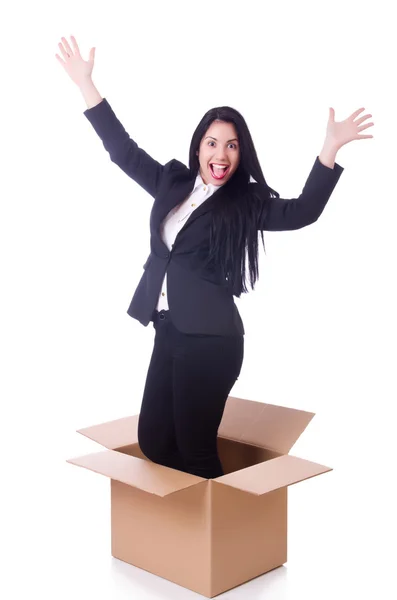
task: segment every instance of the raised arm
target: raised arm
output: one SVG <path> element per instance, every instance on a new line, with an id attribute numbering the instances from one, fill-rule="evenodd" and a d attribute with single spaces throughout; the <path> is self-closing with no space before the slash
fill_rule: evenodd
<path id="1" fill-rule="evenodd" d="M 99 103 L 83 112 L 102 141 L 104 147 L 109 154 L 110 160 L 114 163 L 142 187 L 151 195 L 155 197 L 159 188 L 162 176 L 166 165 L 163 165 L 154 159 L 142 149 L 137 144 L 128 134 L 121 123 L 116 116 L 106 98 Z"/>
<path id="2" fill-rule="evenodd" d="M 106 150 L 109 154 L 111 161 L 116 164 L 151 195 L 155 197 L 158 191 L 164 170 L 176 161 L 170 161 L 165 165 L 160 164 L 143 150 L 137 144 L 128 134 L 116 116 L 106 99 L 102 98 L 92 80 L 92 73 L 94 65 L 95 48 L 91 48 L 88 61 L 83 60 L 76 39 L 71 35 L 71 44 L 63 37 L 58 45 L 63 58 L 56 54 L 56 57 L 72 80 L 79 88 L 87 104 L 87 109 L 84 113 L 103 143 Z"/>
<path id="3" fill-rule="evenodd" d="M 258 230 L 278 231 L 299 229 L 315 222 L 323 211 L 344 169 L 337 162 L 332 169 L 324 165 L 317 156 L 301 193 L 297 198 L 289 199 L 264 197 L 261 211 L 258 221 Z M 251 183 L 260 195 L 262 186 L 256 183 Z"/>
<path id="4" fill-rule="evenodd" d="M 364 123 L 373 115 L 369 114 L 359 116 L 365 109 L 364 107 L 357 109 L 343 121 L 335 121 L 335 110 L 330 106 L 328 120 L 323 148 L 317 157 L 301 194 L 298 198 L 287 200 L 276 198 L 266 198 L 267 192 L 260 184 L 254 184 L 259 194 L 263 193 L 264 198 L 258 221 L 258 229 L 275 231 L 299 229 L 316 221 L 323 211 L 344 169 L 335 162 L 336 155 L 341 147 L 353 141 L 373 138 L 372 134 L 361 134 L 363 130 L 373 126 L 374 122 Z"/>

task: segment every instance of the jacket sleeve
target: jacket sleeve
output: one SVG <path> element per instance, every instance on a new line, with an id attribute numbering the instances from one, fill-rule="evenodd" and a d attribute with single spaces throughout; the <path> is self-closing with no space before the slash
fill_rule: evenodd
<path id="1" fill-rule="evenodd" d="M 292 199 L 272 198 L 264 197 L 258 221 L 258 230 L 278 231 L 299 229 L 317 221 L 324 209 L 344 169 L 336 161 L 334 167 L 330 168 L 323 165 L 317 156 L 300 196 Z M 256 191 L 260 191 L 264 187 L 255 182 Z"/>
<path id="2" fill-rule="evenodd" d="M 173 160 L 165 165 L 160 164 L 142 149 L 138 147 L 137 143 L 130 137 L 116 116 L 106 98 L 104 98 L 100 103 L 93 107 L 84 111 L 85 115 L 102 141 L 105 149 L 109 154 L 110 160 L 114 163 L 151 195 L 156 197 L 164 171 L 174 162 Z"/>

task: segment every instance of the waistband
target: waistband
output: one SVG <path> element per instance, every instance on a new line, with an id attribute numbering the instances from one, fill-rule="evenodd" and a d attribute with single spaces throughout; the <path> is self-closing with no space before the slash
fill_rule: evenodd
<path id="1" fill-rule="evenodd" d="M 155 323 L 162 321 L 169 320 L 170 311 L 162 309 L 164 310 L 158 311 L 156 308 L 153 312 L 151 320 Z"/>

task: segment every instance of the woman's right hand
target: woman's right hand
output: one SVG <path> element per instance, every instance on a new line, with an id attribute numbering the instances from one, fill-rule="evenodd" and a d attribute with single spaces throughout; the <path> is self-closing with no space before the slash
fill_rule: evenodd
<path id="1" fill-rule="evenodd" d="M 63 57 L 63 59 L 57 54 L 55 55 L 58 60 L 74 83 L 79 87 L 91 78 L 94 65 L 95 52 L 95 48 L 91 48 L 88 61 L 85 61 L 81 56 L 78 45 L 74 37 L 70 35 L 73 50 L 64 36 L 61 38 L 62 42 L 58 44 Z"/>

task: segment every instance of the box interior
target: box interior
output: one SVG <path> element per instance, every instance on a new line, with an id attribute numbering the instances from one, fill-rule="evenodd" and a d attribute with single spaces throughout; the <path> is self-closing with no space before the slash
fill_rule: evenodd
<path id="1" fill-rule="evenodd" d="M 277 457 L 282 456 L 282 453 L 243 442 L 229 439 L 218 436 L 218 451 L 225 475 L 234 472 L 238 471 L 247 467 L 262 463 Z M 138 443 L 135 443 L 115 448 L 114 450 L 124 454 L 147 460 L 149 460 L 142 452 Z"/>

